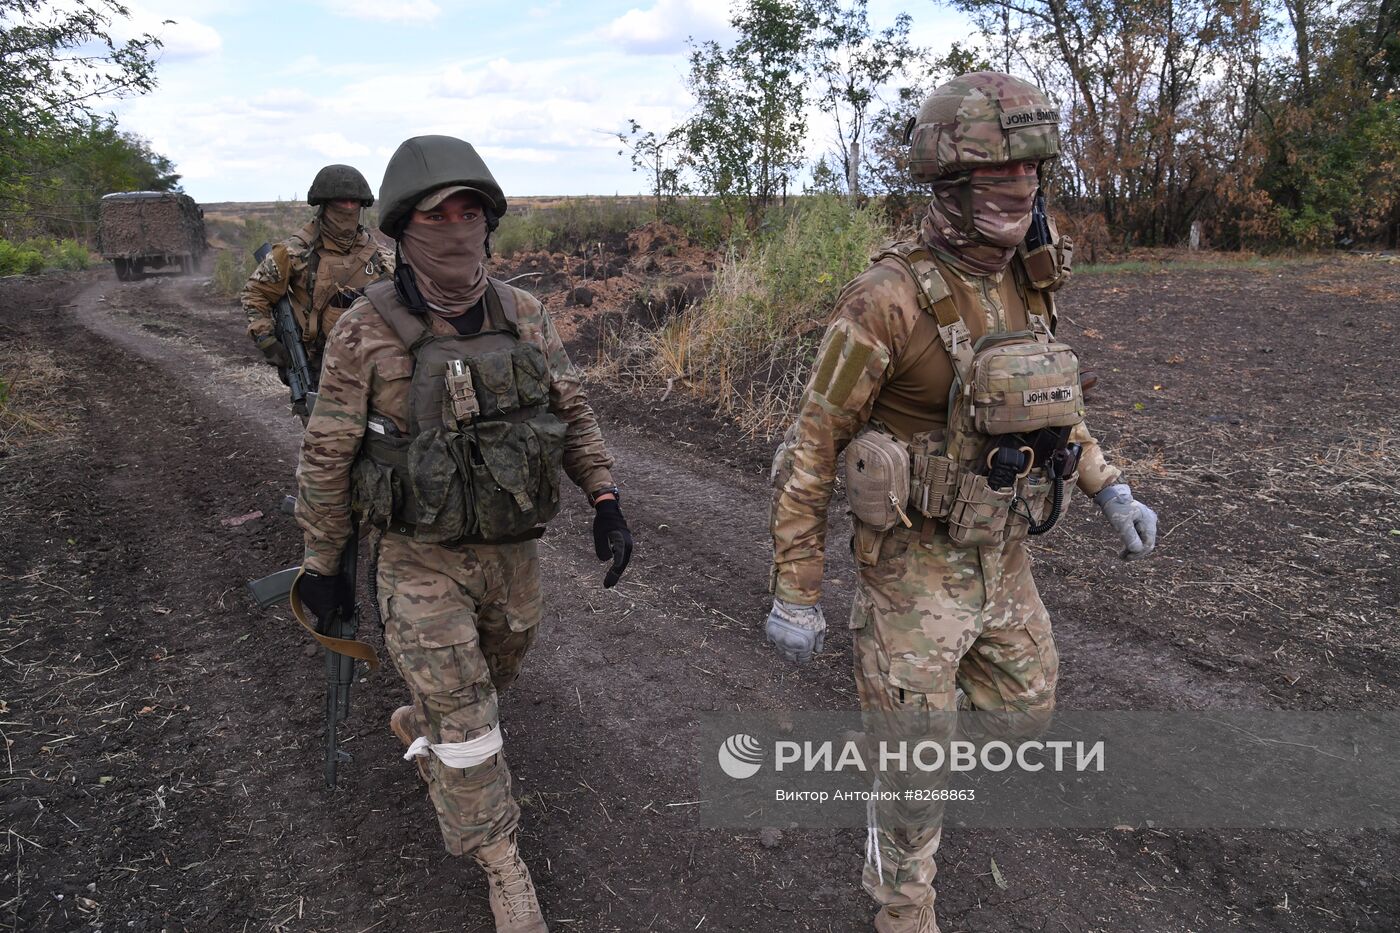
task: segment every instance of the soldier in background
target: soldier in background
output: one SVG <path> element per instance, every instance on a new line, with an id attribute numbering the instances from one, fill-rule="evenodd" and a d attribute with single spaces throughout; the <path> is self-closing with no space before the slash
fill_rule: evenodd
<path id="1" fill-rule="evenodd" d="M 1121 539 L 1124 559 L 1144 558 L 1155 547 L 1156 515 L 1136 500 L 1085 424 L 1078 364 L 1071 350 L 1053 339 L 1054 293 L 1068 278 L 1072 248 L 1044 219 L 1039 183 L 1043 164 L 1058 155 L 1058 111 L 1038 88 L 1008 75 L 983 71 L 957 78 L 933 91 L 910 126 L 910 171 L 915 181 L 933 183 L 933 197 L 916 239 L 891 246 L 841 292 L 796 418 L 776 453 L 772 472 L 773 608 L 767 623 L 767 637 L 787 659 L 802 662 L 822 648 L 825 625 L 820 602 L 828 506 L 843 449 L 859 579 L 851 617 L 858 692 L 868 719 L 976 709 L 1005 715 L 1029 736 L 1049 724 L 1059 663 L 1049 619 L 1033 581 L 1025 536 L 1049 530 L 1074 485 L 1097 503 Z M 874 922 L 878 933 L 935 933 L 933 876 L 941 831 L 941 809 L 922 822 L 882 823 L 875 808 L 863 885 L 881 907 Z M 1046 243 L 1026 241 L 1036 207 Z"/>
<path id="2" fill-rule="evenodd" d="M 380 245 L 361 224 L 361 211 L 374 203 L 373 193 L 363 175 L 351 166 L 335 164 L 320 168 L 308 191 L 308 203 L 317 209 L 314 217 L 303 229 L 274 246 L 253 272 L 239 296 L 248 319 L 248 332 L 268 362 L 283 371 L 290 363 L 287 351 L 274 333 L 272 310 L 285 294 L 289 297 L 313 371 L 319 370 L 322 347 L 336 321 L 369 283 L 392 274 L 394 262 L 393 252 Z"/>
<path id="3" fill-rule="evenodd" d="M 380 230 L 397 241 L 399 261 L 393 279 L 372 284 L 339 321 L 327 342 L 319 397 L 303 438 L 296 517 L 306 536 L 303 570 L 296 585 L 302 600 L 322 621 L 335 617 L 353 597 L 340 591 L 335 570 L 355 512 L 362 525 L 382 529 L 377 586 L 387 648 L 414 701 L 396 710 L 389 726 L 418 761 L 449 853 L 472 856 L 485 869 L 497 931 L 504 933 L 542 933 L 547 929 L 516 836 L 520 812 L 503 755 L 497 693 L 515 681 L 543 614 L 537 539 L 559 508 L 560 469 L 587 494 L 594 508 L 593 541 L 597 558 L 613 560 L 603 586 L 614 586 L 630 559 L 632 544 L 599 425 L 550 317 L 533 296 L 486 275 L 489 238 L 508 205 L 497 183 L 470 143 L 446 136 L 421 136 L 403 142 L 389 162 L 381 189 Z"/>

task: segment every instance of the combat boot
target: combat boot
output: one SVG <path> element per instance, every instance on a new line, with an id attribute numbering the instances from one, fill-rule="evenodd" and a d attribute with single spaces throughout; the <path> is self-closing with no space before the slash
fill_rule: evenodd
<path id="1" fill-rule="evenodd" d="M 474 853 L 474 857 L 484 870 L 489 884 L 489 900 L 498 933 L 549 933 L 547 928 L 528 869 L 521 857 L 518 849 L 516 835 L 512 834 L 484 845 Z"/>
<path id="2" fill-rule="evenodd" d="M 885 906 L 877 914 L 874 925 L 877 933 L 940 933 L 934 914 L 934 907 L 930 905 L 906 905 L 897 907 Z"/>
<path id="3" fill-rule="evenodd" d="M 416 708 L 411 705 L 405 705 L 397 708 L 391 716 L 390 725 L 391 731 L 403 743 L 406 749 L 421 733 L 414 732 L 419 724 Z M 426 783 L 429 781 L 429 761 L 427 756 L 415 758 L 415 763 L 421 780 Z"/>

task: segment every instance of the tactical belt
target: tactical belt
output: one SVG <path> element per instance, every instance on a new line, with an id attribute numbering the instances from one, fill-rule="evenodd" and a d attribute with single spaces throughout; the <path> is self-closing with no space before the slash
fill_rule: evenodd
<path id="1" fill-rule="evenodd" d="M 539 526 L 521 534 L 487 541 L 476 536 L 467 536 L 447 542 L 439 542 L 434 545 L 453 549 L 453 548 L 515 544 L 538 539 L 543 536 L 546 530 L 545 526 Z M 414 538 L 416 530 L 416 524 L 396 520 L 391 522 L 383 529 L 388 533 Z"/>

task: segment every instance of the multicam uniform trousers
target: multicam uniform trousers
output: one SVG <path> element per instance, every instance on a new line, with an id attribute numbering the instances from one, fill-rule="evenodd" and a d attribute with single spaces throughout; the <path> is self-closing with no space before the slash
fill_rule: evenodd
<path id="1" fill-rule="evenodd" d="M 1053 709 L 1058 660 L 1048 615 L 1032 578 L 1030 560 L 1023 539 L 981 549 L 953 547 L 941 527 L 922 542 L 918 532 L 898 526 L 883 539 L 876 563 L 859 568 L 859 583 L 851 615 L 858 694 L 867 717 L 909 718 L 907 714 L 956 711 L 958 687 L 974 711 L 1032 714 L 1008 718 L 1031 735 L 1044 728 Z M 888 905 L 933 904 L 934 855 L 941 839 L 942 805 L 896 811 L 872 810 L 872 849 L 863 873 L 863 886 L 878 902 Z M 932 717 L 951 725 L 953 716 Z"/>
<path id="2" fill-rule="evenodd" d="M 389 533 L 381 540 L 377 581 L 387 649 L 410 690 L 416 712 L 415 735 L 427 735 L 434 743 L 461 742 L 483 735 L 499 722 L 497 694 L 516 680 L 543 613 L 537 542 L 451 547 L 416 542 L 405 536 Z M 480 846 L 510 833 L 518 823 L 519 809 L 511 793 L 511 778 L 502 752 L 472 768 L 451 768 L 430 756 L 428 789 L 448 852 L 468 855 Z"/>

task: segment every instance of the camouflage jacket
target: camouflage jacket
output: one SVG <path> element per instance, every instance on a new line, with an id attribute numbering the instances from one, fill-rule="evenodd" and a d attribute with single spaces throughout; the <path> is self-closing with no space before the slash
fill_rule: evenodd
<path id="1" fill-rule="evenodd" d="M 304 341 L 311 350 L 318 351 L 338 319 L 365 285 L 392 274 L 394 267 L 394 250 L 383 246 L 362 230 L 351 249 L 344 253 L 320 243 L 317 223 L 313 220 L 297 233 L 275 245 L 253 272 L 238 297 L 248 319 L 248 332 L 255 342 L 273 333 L 273 308 L 284 295 L 288 295 Z M 315 282 L 310 281 L 313 250 L 320 255 L 315 256 Z"/>
<path id="2" fill-rule="evenodd" d="M 299 491 L 295 515 L 304 532 L 304 566 L 318 573 L 333 573 L 350 529 L 350 472 L 361 446 L 369 413 L 388 416 L 402 433 L 409 432 L 410 387 L 414 364 L 412 356 L 369 300 L 362 297 L 341 317 L 328 338 L 323 357 L 319 395 L 305 432 L 297 474 Z M 569 479 L 590 495 L 612 485 L 612 459 L 606 449 L 597 419 L 587 400 L 579 370 L 572 364 L 545 307 L 530 294 L 515 288 L 520 338 L 540 348 L 549 366 L 549 406 L 568 426 L 562 463 Z M 456 334 L 451 324 L 433 314 L 430 325 L 435 333 L 448 336 Z"/>
<path id="3" fill-rule="evenodd" d="M 770 518 L 774 547 L 774 594 L 789 602 L 810 606 L 820 600 L 827 526 L 827 511 L 834 485 L 838 455 L 872 417 L 906 441 L 916 433 L 944 428 L 953 368 L 932 316 L 920 308 L 918 284 L 898 261 L 886 257 L 851 281 L 840 295 L 795 420 L 775 453 L 772 476 L 773 496 Z M 1029 321 L 1024 287 L 1010 269 L 987 277 L 965 274 L 941 261 L 938 265 L 974 341 L 990 330 L 1023 330 Z M 1071 440 L 1082 445 L 1078 488 L 1091 495 L 1119 479 L 1119 471 L 1107 463 L 1097 441 L 1083 423 L 1074 429 Z"/>

